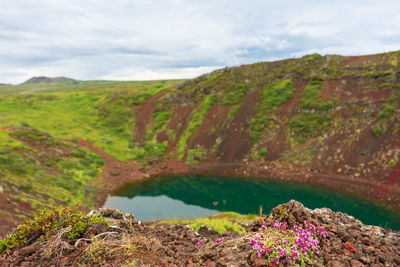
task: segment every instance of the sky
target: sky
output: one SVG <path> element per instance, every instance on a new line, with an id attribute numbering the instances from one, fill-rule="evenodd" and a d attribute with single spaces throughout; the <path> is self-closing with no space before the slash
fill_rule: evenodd
<path id="1" fill-rule="evenodd" d="M 105 79 L 122 80 L 140 80 L 192 78 L 222 67 L 297 57 L 313 53 L 351 55 L 369 54 L 400 50 L 400 0 L 203 0 L 47 0 L 1 0 L 0 9 L 0 83 L 21 83 L 33 76 L 62 76 L 83 80 Z"/>

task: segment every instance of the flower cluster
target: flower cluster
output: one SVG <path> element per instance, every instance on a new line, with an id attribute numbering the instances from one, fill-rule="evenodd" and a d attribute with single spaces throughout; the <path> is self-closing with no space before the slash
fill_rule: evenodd
<path id="1" fill-rule="evenodd" d="M 195 246 L 196 248 L 205 247 L 205 243 L 202 242 L 204 241 L 199 240 L 196 244 Z"/>
<path id="2" fill-rule="evenodd" d="M 320 253 L 318 235 L 322 238 L 327 238 L 327 233 L 322 226 L 317 228 L 308 221 L 304 221 L 304 228 L 294 225 L 293 229 L 289 229 L 286 222 L 281 223 L 277 222 L 273 223 L 271 228 L 269 228 L 264 225 L 262 227 L 262 231 L 249 240 L 252 247 L 252 254 L 260 257 L 265 256 L 268 265 L 271 261 L 276 264 L 284 263 L 297 264 L 314 264 L 318 262 Z"/>

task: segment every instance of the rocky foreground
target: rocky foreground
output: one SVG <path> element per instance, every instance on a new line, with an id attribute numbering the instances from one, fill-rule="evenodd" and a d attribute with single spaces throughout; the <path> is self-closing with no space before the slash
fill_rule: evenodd
<path id="1" fill-rule="evenodd" d="M 6 252 L 0 257 L 0 266 L 211 266 L 277 266 L 269 256 L 273 253 L 269 248 L 257 255 L 254 244 L 261 244 L 260 236 L 265 237 L 265 247 L 272 239 L 276 244 L 269 244 L 270 248 L 277 247 L 281 254 L 273 260 L 279 261 L 280 266 L 296 266 L 301 258 L 312 256 L 315 260 L 310 264 L 317 266 L 400 266 L 400 233 L 374 226 L 365 225 L 351 216 L 338 212 L 336 213 L 327 208 L 311 210 L 305 207 L 300 203 L 293 200 L 273 209 L 269 215 L 243 226 L 247 232 L 240 234 L 228 232 L 218 235 L 211 227 L 203 226 L 196 232 L 187 225 L 148 224 L 135 220 L 133 215 L 123 213 L 114 209 L 99 209 L 89 212 L 88 217 L 99 215 L 106 218 L 105 222 L 94 224 L 84 230 L 82 235 L 71 239 L 65 235 L 70 229 L 66 228 L 49 237 L 44 241 L 37 235 L 27 241 L 25 245 Z M 316 253 L 308 251 L 295 261 L 297 251 L 291 251 L 292 259 L 284 260 L 286 252 L 280 250 L 286 241 L 281 238 L 276 238 L 277 234 L 283 233 L 281 225 L 292 235 L 298 231 L 302 234 L 307 231 L 301 229 L 310 229 Z M 322 235 L 317 234 L 321 230 Z"/>

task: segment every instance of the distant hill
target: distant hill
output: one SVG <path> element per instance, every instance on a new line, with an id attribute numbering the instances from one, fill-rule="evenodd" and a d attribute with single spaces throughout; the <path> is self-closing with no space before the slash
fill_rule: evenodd
<path id="1" fill-rule="evenodd" d="M 64 77 L 53 77 L 55 78 L 43 76 L 39 76 L 37 77 L 33 77 L 21 84 L 24 85 L 32 84 L 47 83 L 56 83 L 71 84 L 75 84 L 79 83 L 78 81 L 70 78 Z"/>
<path id="2" fill-rule="evenodd" d="M 0 95 L 9 94 L 22 94 L 37 93 L 39 92 L 44 93 L 66 91 L 79 91 L 81 92 L 89 90 L 131 90 L 133 89 L 138 90 L 142 88 L 159 87 L 169 83 L 176 84 L 183 82 L 185 80 L 166 80 L 144 81 L 123 81 L 101 80 L 94 80 L 84 81 L 63 77 L 49 77 L 41 76 L 39 77 L 33 77 L 22 83 L 17 85 L 5 84 L 0 87 Z"/>

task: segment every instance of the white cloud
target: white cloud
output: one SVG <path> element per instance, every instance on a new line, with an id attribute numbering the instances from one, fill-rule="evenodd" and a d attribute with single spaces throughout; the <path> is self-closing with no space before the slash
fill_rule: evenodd
<path id="1" fill-rule="evenodd" d="M 108 80 L 146 80 L 169 79 L 178 79 L 193 78 L 205 73 L 207 73 L 219 68 L 214 66 L 201 66 L 203 67 L 189 68 L 181 68 L 153 69 L 155 70 L 136 68 L 128 68 L 119 70 L 106 75 L 101 77 L 101 79 Z"/>
<path id="2" fill-rule="evenodd" d="M 136 0 L 66 0 L 62 1 L 42 0 L 3 0 L 0 12 L 0 82 L 19 83 L 33 75 L 66 76 L 81 79 L 98 79 L 102 78 L 125 79 L 188 78 L 215 68 L 302 55 L 307 53 L 366 54 L 400 49 L 400 2 L 395 0 L 356 0 L 352 1 L 340 0 L 333 1 L 313 0 L 252 0 L 206 0 L 200 1 L 178 0 L 171 1 L 151 0 L 144 1 Z"/>

